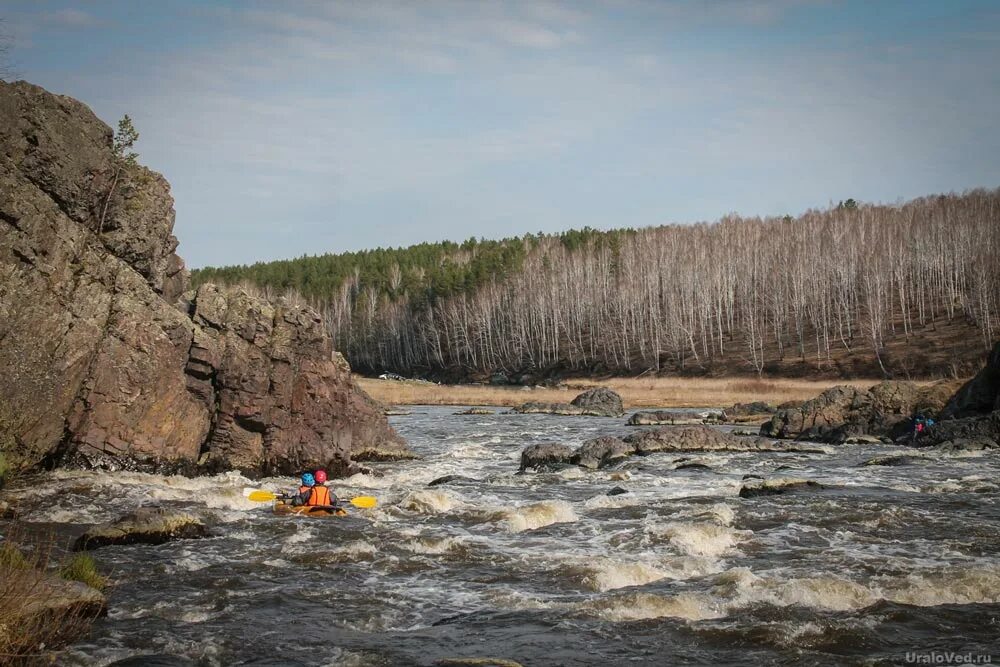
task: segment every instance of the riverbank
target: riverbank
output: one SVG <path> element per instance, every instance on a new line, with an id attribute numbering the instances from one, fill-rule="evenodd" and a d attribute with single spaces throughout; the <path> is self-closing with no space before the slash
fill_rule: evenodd
<path id="1" fill-rule="evenodd" d="M 597 386 L 608 386 L 620 395 L 626 408 L 659 407 L 723 407 L 745 402 L 762 401 L 775 405 L 789 401 L 810 399 L 832 386 L 843 384 L 866 388 L 878 383 L 879 379 L 858 379 L 847 381 L 819 380 L 739 378 L 621 378 L 595 379 L 584 378 L 568 379 L 562 387 L 537 387 L 474 385 L 442 385 L 418 381 L 383 380 L 354 376 L 357 382 L 365 392 L 385 405 L 473 405 L 511 407 L 528 401 L 549 402 L 566 402 L 578 393 Z"/>

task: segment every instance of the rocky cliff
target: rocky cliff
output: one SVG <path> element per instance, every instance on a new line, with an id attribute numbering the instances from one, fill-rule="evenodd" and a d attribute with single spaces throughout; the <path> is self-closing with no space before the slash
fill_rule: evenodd
<path id="1" fill-rule="evenodd" d="M 312 309 L 282 301 L 271 303 L 241 290 L 204 285 L 196 292 L 184 293 L 186 276 L 173 233 L 174 211 L 167 181 L 140 165 L 119 169 L 113 158 L 111 130 L 82 103 L 23 82 L 0 84 L 0 444 L 15 467 L 28 468 L 69 462 L 176 469 L 193 472 L 234 467 L 253 474 L 286 473 L 321 464 L 343 474 L 357 458 L 389 458 L 408 455 L 404 443 L 388 425 L 378 406 L 354 385 L 349 374 L 337 360 L 322 322 Z"/>

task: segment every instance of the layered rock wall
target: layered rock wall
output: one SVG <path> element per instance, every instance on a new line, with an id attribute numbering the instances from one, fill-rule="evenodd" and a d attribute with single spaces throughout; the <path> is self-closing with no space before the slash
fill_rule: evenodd
<path id="1" fill-rule="evenodd" d="M 242 291 L 207 286 L 186 295 L 184 265 L 175 252 L 173 203 L 166 180 L 141 166 L 118 166 L 111 151 L 112 132 L 84 104 L 23 82 L 0 85 L 0 441 L 16 468 L 56 465 L 67 460 L 127 462 L 192 470 L 236 467 L 252 473 L 293 472 L 306 466 L 325 465 L 343 473 L 357 456 L 389 458 L 407 454 L 402 441 L 388 425 L 378 406 L 353 384 L 348 371 L 335 361 L 332 345 L 316 312 L 287 302 L 271 303 Z"/>

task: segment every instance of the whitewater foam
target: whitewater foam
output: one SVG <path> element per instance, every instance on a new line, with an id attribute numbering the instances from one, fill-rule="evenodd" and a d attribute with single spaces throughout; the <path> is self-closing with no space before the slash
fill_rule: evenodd
<path id="1" fill-rule="evenodd" d="M 550 500 L 530 504 L 502 511 L 503 520 L 499 523 L 509 532 L 516 533 L 541 528 L 552 524 L 578 521 L 579 518 L 569 503 L 557 500 Z"/>

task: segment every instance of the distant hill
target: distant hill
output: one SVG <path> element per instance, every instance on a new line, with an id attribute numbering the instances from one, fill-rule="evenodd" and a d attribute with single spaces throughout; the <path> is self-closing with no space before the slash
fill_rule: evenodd
<path id="1" fill-rule="evenodd" d="M 827 210 L 812 210 L 796 218 L 744 218 L 732 214 L 714 223 L 603 231 L 588 229 L 499 240 L 433 243 L 193 271 L 192 282 L 252 283 L 269 292 L 297 292 L 322 311 L 339 348 L 356 370 L 468 380 L 496 377 L 532 383 L 553 375 L 666 373 L 851 377 L 866 376 L 932 377 L 972 373 L 1000 332 L 1000 195 L 999 189 L 924 197 L 896 206 L 861 204 L 849 200 Z"/>

